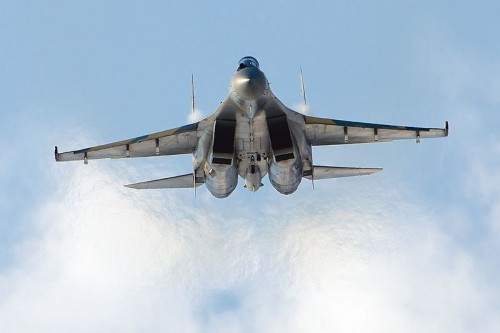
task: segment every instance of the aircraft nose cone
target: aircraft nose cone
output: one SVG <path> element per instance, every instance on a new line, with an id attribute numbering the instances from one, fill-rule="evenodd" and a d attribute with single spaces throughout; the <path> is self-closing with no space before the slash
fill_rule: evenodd
<path id="1" fill-rule="evenodd" d="M 248 67 L 242 69 L 237 72 L 233 78 L 232 83 L 233 91 L 241 98 L 247 100 L 255 100 L 259 98 L 264 92 L 267 86 L 267 81 L 263 73 L 258 69 L 254 67 Z"/>

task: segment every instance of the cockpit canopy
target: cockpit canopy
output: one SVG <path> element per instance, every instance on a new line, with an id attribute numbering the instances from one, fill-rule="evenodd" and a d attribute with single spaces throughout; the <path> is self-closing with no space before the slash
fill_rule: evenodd
<path id="1" fill-rule="evenodd" d="M 247 67 L 254 67 L 259 68 L 259 64 L 257 60 L 253 57 L 249 56 L 245 57 L 243 57 L 239 62 L 238 70 L 240 70 Z"/>

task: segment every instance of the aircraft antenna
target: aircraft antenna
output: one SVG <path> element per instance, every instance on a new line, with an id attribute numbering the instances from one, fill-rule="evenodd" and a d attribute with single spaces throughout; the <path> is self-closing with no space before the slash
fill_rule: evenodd
<path id="1" fill-rule="evenodd" d="M 307 110 L 306 92 L 302 68 L 300 66 L 300 74 L 301 90 L 302 96 L 304 103 L 305 109 Z"/>
<path id="2" fill-rule="evenodd" d="M 196 169 L 194 169 L 193 172 L 193 182 L 194 194 L 195 199 L 196 197 L 197 192 L 196 187 Z M 194 160 L 194 157 L 193 158 Z"/>
<path id="3" fill-rule="evenodd" d="M 315 189 L 314 182 L 314 165 L 313 167 L 311 177 L 312 187 L 313 191 Z"/>
<path id="4" fill-rule="evenodd" d="M 191 81 L 191 92 L 192 94 L 191 99 L 192 117 L 192 121 L 194 124 L 195 120 L 195 93 L 194 78 L 194 74 L 192 74 Z"/>
<path id="5" fill-rule="evenodd" d="M 195 118 L 195 91 L 194 78 L 194 74 L 192 74 L 191 79 L 191 100 L 192 118 L 192 122 L 194 123 L 196 119 Z M 196 170 L 194 167 L 193 172 L 193 183 L 194 197 L 196 198 L 197 191 L 196 186 Z M 194 154 L 193 157 L 193 164 L 194 166 L 195 159 Z"/>

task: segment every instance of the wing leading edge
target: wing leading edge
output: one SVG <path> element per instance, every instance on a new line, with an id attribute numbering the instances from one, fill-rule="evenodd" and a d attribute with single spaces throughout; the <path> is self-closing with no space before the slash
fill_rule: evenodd
<path id="1" fill-rule="evenodd" d="M 444 128 L 429 128 L 391 125 L 359 122 L 304 116 L 305 124 L 305 130 L 307 138 L 313 146 L 324 145 L 354 144 L 359 143 L 384 142 L 405 139 L 415 139 L 418 143 L 421 138 L 431 138 L 444 137 L 448 136 L 449 128 L 447 121 Z"/>
<path id="2" fill-rule="evenodd" d="M 116 158 L 141 157 L 184 154 L 191 153 L 196 148 L 198 128 L 198 123 L 195 123 L 130 139 L 93 147 L 67 152 L 59 153 L 56 145 L 55 156 L 56 161 L 66 161 L 83 160 L 86 162 L 91 159 Z"/>

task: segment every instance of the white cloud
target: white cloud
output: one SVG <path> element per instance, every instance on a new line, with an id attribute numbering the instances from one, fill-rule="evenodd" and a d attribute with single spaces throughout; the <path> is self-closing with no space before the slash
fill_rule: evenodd
<path id="1" fill-rule="evenodd" d="M 473 210 L 474 222 L 469 224 L 469 233 L 489 232 L 492 236 L 482 242 L 487 242 L 491 250 L 499 250 L 495 237 L 500 236 L 500 178 L 496 167 L 500 164 L 500 138 L 497 129 L 500 125 L 498 110 L 500 106 L 500 65 L 497 54 L 486 47 L 489 52 L 485 52 L 484 46 L 471 43 L 457 43 L 458 39 L 452 28 L 444 26 L 437 27 L 432 24 L 418 32 L 416 40 L 417 67 L 432 84 L 432 90 L 436 87 L 440 90 L 441 101 L 445 106 L 444 112 L 452 118 L 450 139 L 453 143 L 450 147 L 450 159 L 448 163 L 453 171 L 459 170 L 459 178 L 452 189 L 464 194 L 462 206 Z"/>
<path id="2" fill-rule="evenodd" d="M 312 197 L 295 196 L 251 210 L 254 216 L 227 210 L 211 209 L 211 201 L 181 202 L 173 192 L 142 192 L 123 189 L 118 185 L 124 183 L 116 169 L 108 169 L 102 165 L 94 167 L 64 166 L 59 190 L 35 206 L 29 224 L 33 231 L 19 247 L 14 263 L 1 274 L 0 328 L 2 332 L 61 331 L 163 331 L 204 332 L 353 331 L 466 332 L 473 328 L 482 331 L 498 329 L 499 323 L 490 305 L 498 305 L 487 297 L 492 286 L 484 285 L 483 270 L 475 265 L 474 257 L 466 252 L 439 227 L 439 217 L 426 212 L 427 207 L 409 203 L 404 192 L 398 190 L 376 196 L 348 192 L 332 200 L 318 189 Z M 61 173 L 61 165 L 57 164 L 51 171 Z M 374 188 L 375 193 L 385 193 L 382 189 Z"/>

